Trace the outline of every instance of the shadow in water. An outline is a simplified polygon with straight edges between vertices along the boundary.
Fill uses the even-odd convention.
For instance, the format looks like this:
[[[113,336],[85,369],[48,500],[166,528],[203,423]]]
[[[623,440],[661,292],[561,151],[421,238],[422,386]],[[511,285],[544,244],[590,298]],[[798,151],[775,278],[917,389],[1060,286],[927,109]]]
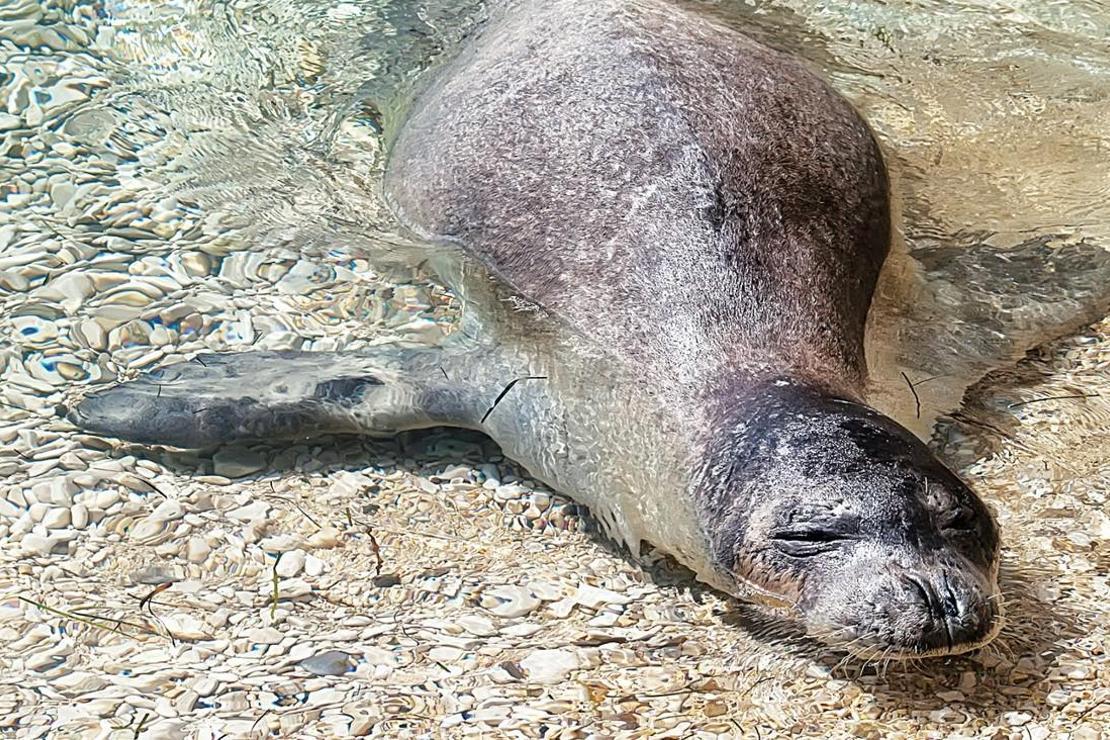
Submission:
[[[608,539],[590,519],[585,507],[578,507],[586,533],[599,548],[607,548],[640,567],[647,578],[665,590],[686,591],[697,604],[718,598],[724,607],[716,612],[724,625],[742,631],[753,640],[752,650],[781,657],[784,662],[796,661],[803,673],[807,663],[831,680],[849,681],[870,694],[880,710],[922,712],[960,711],[991,721],[1008,712],[1027,712],[1035,718],[1047,714],[1048,678],[1068,660],[1067,643],[1092,629],[1091,618],[1071,610],[1065,601],[1043,602],[1036,596],[1034,583],[1062,575],[1004,563],[999,581],[1006,600],[1006,624],[996,641],[972,654],[883,664],[854,657],[807,637],[800,625],[766,616],[743,603],[723,597],[697,581],[691,572],[667,557],[636,561],[628,552]],[[454,429],[434,429],[401,434],[394,438],[324,437],[310,441],[311,449],[331,450],[333,459],[312,473],[324,475],[342,470],[364,470],[372,465],[383,476],[398,471],[431,477],[452,464],[479,465],[494,459],[502,471],[527,479],[525,469],[501,457],[498,445],[480,433]],[[139,446],[121,446],[113,454],[150,458],[187,479],[210,465],[212,450],[189,452]],[[267,454],[268,466],[245,482],[273,480],[296,470],[296,455],[288,452],[298,444],[255,446]],[[358,516],[372,514],[383,502],[367,494],[351,500]],[[334,513],[335,525],[342,524],[343,511]],[[756,684],[766,681],[768,677],[755,677]],[[740,665],[737,673],[751,670]]]

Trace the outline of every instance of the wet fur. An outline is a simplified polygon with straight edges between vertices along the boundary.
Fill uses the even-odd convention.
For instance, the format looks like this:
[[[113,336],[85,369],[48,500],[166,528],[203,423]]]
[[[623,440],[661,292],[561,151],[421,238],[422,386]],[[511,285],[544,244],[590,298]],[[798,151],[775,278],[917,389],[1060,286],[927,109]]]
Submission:
[[[577,338],[605,348],[665,404],[687,410],[693,472],[689,491],[716,576],[733,593],[803,615],[809,626],[913,653],[960,649],[994,628],[991,573],[998,555],[997,529],[985,506],[907,430],[865,406],[864,334],[869,306],[890,242],[890,208],[884,160],[869,128],[847,102],[798,62],[694,14],[652,0],[583,2],[517,2],[439,72],[416,102],[392,152],[385,193],[400,219],[427,237],[455,242],[513,290],[567,324]],[[781,555],[768,538],[782,516],[816,520],[856,517],[843,549],[863,565],[840,568],[833,554],[816,564]],[[957,506],[970,512],[976,532],[957,540],[941,520]],[[857,604],[851,596],[858,578],[868,583]]]
[[[505,12],[435,78],[418,100],[394,146],[385,188],[389,199],[404,220],[424,233],[456,240],[510,286],[649,375],[707,390],[725,376],[787,371],[858,394],[865,376],[862,330],[890,234],[886,171],[870,130],[850,106],[796,60],[663,2],[561,2],[523,4]]]

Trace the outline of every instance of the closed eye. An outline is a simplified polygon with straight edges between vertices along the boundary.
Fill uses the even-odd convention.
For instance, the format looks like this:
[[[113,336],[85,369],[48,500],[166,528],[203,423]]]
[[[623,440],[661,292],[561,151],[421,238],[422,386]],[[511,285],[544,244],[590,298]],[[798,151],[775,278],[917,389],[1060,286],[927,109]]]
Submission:
[[[797,542],[831,542],[846,539],[845,535],[829,530],[807,529],[800,530],[786,530],[778,532],[772,535],[774,539],[779,540]]]
[[[853,539],[852,535],[846,532],[827,528],[795,528],[777,530],[771,536],[772,542],[776,549],[789,556],[800,558],[816,556],[836,549],[847,541]]]

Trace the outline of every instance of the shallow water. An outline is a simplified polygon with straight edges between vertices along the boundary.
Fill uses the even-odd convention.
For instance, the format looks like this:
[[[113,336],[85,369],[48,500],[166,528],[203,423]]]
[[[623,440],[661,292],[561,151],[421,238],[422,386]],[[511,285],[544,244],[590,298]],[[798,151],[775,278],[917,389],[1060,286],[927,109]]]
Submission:
[[[297,326],[351,321],[354,336],[380,336],[381,323],[434,340],[442,330],[444,298],[409,280],[400,300],[377,300],[351,293],[352,281],[383,291],[371,273],[398,241],[375,193],[385,141],[415,77],[439,54],[448,53],[485,14],[479,2],[149,2],[76,3],[19,1],[4,8],[0,39],[5,40],[3,196],[0,275],[10,355],[26,361],[29,374],[53,386],[157,361],[157,347],[176,345],[193,333],[213,350],[248,346],[326,348],[328,340],[299,342]],[[1104,43],[1110,12],[1095,3],[825,3],[696,3],[765,41],[809,59],[855,102],[880,134],[898,180],[905,236],[911,248],[987,241],[1003,248],[1040,235],[1110,241],[1110,50]],[[260,284],[274,284],[287,301],[311,306],[312,296],[337,291],[347,296],[321,312],[276,311],[256,327],[223,302],[194,289],[192,310],[183,309],[181,289],[201,285],[225,295]]]
[[[407,266],[408,254],[374,193],[388,135],[419,72],[452,48],[486,13],[481,2],[157,1],[82,2],[17,0],[0,5],[0,445],[0,483],[25,489],[53,471],[35,469],[70,434],[53,419],[53,408],[83,384],[109,381],[202,350],[357,348],[378,341],[434,342],[453,329],[459,306],[449,293]],[[690,2],[763,40],[807,59],[853,100],[878,133],[890,158],[909,248],[986,243],[1005,248],[1040,237],[1110,246],[1110,7],[1096,1],[741,2]],[[1034,544],[1011,553],[1021,563],[1055,552],[1074,576],[1068,587],[1088,598],[1107,593],[1105,574],[1110,432],[1110,344],[1104,327],[1052,346],[1021,368],[986,383],[972,399],[972,421],[942,428],[943,449],[998,507],[1015,540]],[[1014,645],[1037,644],[1019,633]]]
[[[36,2],[21,0],[5,5],[0,33],[5,57],[4,93],[0,279],[9,356],[26,361],[29,374],[53,386],[157,361],[157,347],[176,345],[193,333],[213,350],[247,346],[325,348],[330,342],[297,342],[297,327],[351,321],[354,336],[379,336],[382,322],[433,341],[442,330],[439,292],[405,281],[416,297],[382,301],[350,292],[353,281],[380,292],[365,256],[391,251],[392,227],[373,191],[382,167],[383,144],[416,75],[484,17],[481,2]],[[1104,43],[1110,11],[1094,2],[747,3],[727,0],[699,5],[766,41],[810,60],[856,103],[880,134],[895,172],[909,247],[987,241],[1003,248],[1042,235],[1110,243],[1110,49]],[[296,303],[335,290],[347,296],[321,312],[274,311],[263,324],[247,326],[227,304],[193,289],[193,310],[185,311],[179,289],[202,285],[224,295],[262,283]]]

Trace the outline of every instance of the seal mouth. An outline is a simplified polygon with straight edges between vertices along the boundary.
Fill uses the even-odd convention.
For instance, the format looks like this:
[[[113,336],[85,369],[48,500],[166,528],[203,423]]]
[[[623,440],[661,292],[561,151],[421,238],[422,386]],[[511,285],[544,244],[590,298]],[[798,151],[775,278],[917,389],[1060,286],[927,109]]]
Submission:
[[[988,626],[986,630],[970,638],[960,638],[949,621],[943,619],[943,642],[937,644],[941,631],[934,626],[933,631],[924,633],[916,639],[900,643],[886,638],[878,630],[839,626],[823,629],[819,626],[813,626],[807,629],[807,635],[832,647],[842,649],[854,656],[866,660],[911,660],[935,657],[945,657],[969,653],[984,647],[993,641],[1005,626],[1006,622],[1001,594],[996,593],[987,598],[990,610]]]

